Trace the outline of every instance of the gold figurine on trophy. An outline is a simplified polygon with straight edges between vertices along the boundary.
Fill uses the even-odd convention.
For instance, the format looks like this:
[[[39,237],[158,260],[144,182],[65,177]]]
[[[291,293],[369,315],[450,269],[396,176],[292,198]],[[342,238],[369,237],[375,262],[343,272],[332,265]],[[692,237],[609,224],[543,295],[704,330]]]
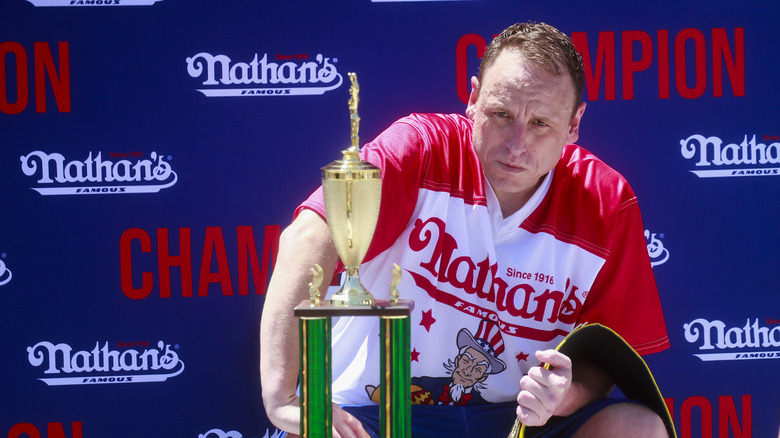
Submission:
[[[343,285],[331,299],[331,304],[345,306],[374,306],[374,298],[359,281],[358,270],[366,254],[376,228],[381,197],[380,168],[359,159],[359,130],[358,99],[359,87],[355,73],[348,73],[351,83],[349,104],[351,128],[351,146],[342,152],[342,159],[335,161],[322,169],[322,179],[327,220],[336,249],[345,266],[346,278]]]

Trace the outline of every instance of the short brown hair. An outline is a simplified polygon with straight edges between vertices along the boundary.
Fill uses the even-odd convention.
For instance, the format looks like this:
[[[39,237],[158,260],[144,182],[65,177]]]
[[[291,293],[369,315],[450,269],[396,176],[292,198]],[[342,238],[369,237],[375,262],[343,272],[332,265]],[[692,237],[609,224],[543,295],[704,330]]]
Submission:
[[[562,75],[564,68],[574,82],[575,92],[574,112],[581,101],[584,88],[584,69],[582,59],[568,36],[554,27],[544,23],[524,22],[512,25],[496,36],[487,48],[481,62],[479,70],[479,81],[482,82],[484,74],[493,63],[501,50],[507,47],[514,47],[519,49],[525,58],[555,75]]]

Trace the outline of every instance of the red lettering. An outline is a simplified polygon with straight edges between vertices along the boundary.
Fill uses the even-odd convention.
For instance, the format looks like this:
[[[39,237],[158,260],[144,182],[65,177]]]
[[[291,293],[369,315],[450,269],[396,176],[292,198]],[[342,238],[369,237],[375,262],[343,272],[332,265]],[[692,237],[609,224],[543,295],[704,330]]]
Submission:
[[[37,428],[33,425],[29,423],[18,423],[13,426],[10,430],[8,434],[8,438],[18,438],[25,434],[27,438],[40,438],[40,433]]]
[[[485,259],[477,264],[478,271],[476,283],[474,287],[477,295],[480,298],[486,299],[490,302],[495,302],[495,296],[493,293],[493,288],[489,288],[485,292],[485,286],[488,274],[490,274],[492,278],[496,278],[496,273],[498,268],[497,264],[490,265],[489,257]]]
[[[36,112],[46,112],[46,86],[47,78],[58,108],[59,112],[70,112],[71,107],[69,65],[69,42],[58,42],[58,69],[55,65],[54,56],[48,42],[35,42],[33,46],[33,65],[36,107]],[[0,46],[0,111],[9,114],[18,114],[26,108],[29,102],[29,80],[28,59],[27,52],[21,44],[14,42],[2,42]],[[6,55],[13,55],[15,66],[16,99],[12,104],[7,93],[12,80],[8,75],[7,62],[10,58]]]
[[[556,322],[558,318],[558,315],[563,297],[563,292],[559,291],[552,291],[548,288],[545,292],[534,297],[534,300],[537,304],[536,309],[532,314],[535,320],[542,321],[542,320],[547,312],[548,305],[551,300],[554,303],[548,319],[549,322]]]
[[[721,29],[713,29],[712,39],[713,41],[713,87],[714,96],[719,97],[723,96],[723,86],[722,63],[725,62],[731,85],[734,96],[745,96],[745,59],[744,28],[736,28],[734,32],[735,36],[734,50],[732,54],[725,28]]]
[[[510,315],[517,317],[518,316],[527,319],[534,316],[528,312],[528,305],[531,300],[531,296],[536,292],[529,284],[520,284],[506,290],[507,285],[503,280],[496,278],[493,283],[499,283],[499,288],[496,294],[496,305],[498,310],[501,311],[507,310]],[[520,290],[524,291],[523,304],[519,309],[515,304],[516,300],[515,295]]]
[[[734,438],[750,438],[752,435],[752,408],[750,395],[742,395],[742,425],[740,426],[738,415],[736,411],[736,407],[732,396],[720,396],[718,400],[718,437],[729,437],[728,431],[729,427],[733,433]]]
[[[133,228],[125,231],[120,238],[120,267],[121,287],[124,294],[130,299],[142,299],[148,297],[154,288],[155,282],[154,272],[144,271],[140,274],[141,284],[134,283],[134,266],[137,281],[139,265],[143,264],[143,258],[133,252],[138,250],[136,240],[140,246],[140,253],[156,253],[159,279],[160,298],[171,298],[171,268],[178,267],[180,271],[182,297],[193,297],[193,281],[191,241],[191,231],[188,227],[179,229],[178,255],[171,255],[168,229],[157,229],[157,251],[153,251],[153,241],[149,234],[141,229]],[[254,281],[255,293],[260,296],[266,293],[268,280],[277,256],[280,231],[280,225],[270,225],[265,227],[262,259],[258,255],[254,235],[251,226],[237,226],[238,275],[239,295],[248,295],[250,268]],[[210,284],[217,283],[221,286],[223,296],[233,296],[233,280],[230,269],[224,236],[221,227],[208,227],[205,231],[204,243],[198,280],[198,296],[208,296]],[[216,271],[212,271],[212,263],[216,259]]]
[[[125,231],[120,238],[120,267],[121,287],[124,293],[128,298],[135,299],[141,299],[145,298],[151,293],[153,286],[153,274],[150,272],[143,272],[141,277],[142,281],[141,287],[137,289],[133,286],[132,273],[132,250],[131,246],[133,240],[139,240],[141,245],[141,252],[152,252],[152,245],[150,235],[143,230],[138,228],[133,228]]]
[[[475,34],[467,34],[460,38],[456,46],[456,65],[457,95],[464,104],[468,103],[470,92],[470,78],[468,72],[468,50],[470,46],[476,47],[476,56],[480,59],[484,56],[487,46],[485,39],[479,35]]]
[[[180,267],[182,295],[184,297],[192,297],[193,293],[192,278],[192,270],[190,228],[181,228],[179,231],[179,256],[170,256],[168,238],[168,229],[157,229],[158,255],[158,261],[160,289],[160,296],[168,299],[171,295],[171,276],[170,271],[172,267],[176,266]]]
[[[14,42],[4,42],[0,44],[0,111],[9,114],[18,114],[26,108],[29,98],[27,56],[26,52],[21,44]],[[13,54],[15,58],[16,70],[16,101],[10,104],[7,94],[8,75],[6,68],[6,59],[8,54]]]
[[[567,279],[564,291],[569,290],[569,292],[566,298],[561,305],[558,319],[562,322],[569,324],[575,323],[583,304],[577,297],[575,293],[578,288],[571,283],[571,279]]]
[[[66,438],[64,427],[61,423],[48,423],[47,428],[48,438]],[[82,438],[82,422],[73,422],[71,425],[71,438]]]
[[[269,274],[275,263],[278,252],[278,246],[281,229],[280,225],[266,225],[263,240],[262,265],[258,262],[257,249],[255,242],[253,231],[251,226],[241,226],[237,227],[237,232],[239,256],[238,261],[239,289],[239,295],[248,295],[248,265],[251,265],[255,291],[256,295],[263,295],[266,293]]]
[[[449,265],[448,270],[447,277],[454,286],[467,292],[474,291],[473,286],[474,277],[473,276],[476,267],[473,262],[469,257],[462,256],[457,258]],[[458,277],[458,272],[463,270],[459,269],[461,265],[465,265],[465,277],[462,281]]]
[[[575,294],[577,288],[567,279],[565,291],[569,291],[564,302],[565,292],[548,290],[538,295],[530,284],[519,284],[510,288],[506,281],[496,275],[498,268],[497,264],[491,265],[488,257],[476,264],[469,256],[452,257],[458,247],[455,238],[446,232],[444,223],[441,219],[433,217],[426,220],[417,219],[408,241],[410,249],[418,252],[427,249],[431,250],[431,256],[428,261],[420,263],[420,267],[427,271],[441,283],[448,283],[467,294],[495,303],[497,311],[506,311],[513,316],[542,321],[547,314],[549,322],[556,322],[560,318],[568,323],[573,323],[579,314],[582,304]],[[523,291],[522,306],[518,305],[515,295],[519,292]],[[507,274],[513,279],[515,271],[523,276],[522,272],[510,269]],[[528,311],[532,300],[536,303],[533,311]],[[489,273],[491,281],[490,287],[485,289]],[[552,277],[547,276],[548,280],[537,280],[553,282]],[[426,278],[426,283],[431,282]]]
[[[615,61],[615,39],[614,32],[599,32],[596,53],[596,61],[594,66],[591,58],[586,32],[573,32],[571,36],[573,44],[583,58],[585,82],[588,100],[598,100],[600,89],[602,72],[604,73],[606,85],[605,90],[605,100],[615,100],[616,94],[616,82],[615,78],[616,74]]]
[[[706,45],[703,33],[697,29],[689,28],[682,30],[675,39],[675,51],[676,83],[678,93],[683,97],[690,99],[701,97],[705,91],[707,83],[706,70]],[[694,87],[688,88],[687,65],[687,40],[693,41],[694,57]]]
[[[666,405],[666,407],[670,415],[672,422],[675,422],[675,418],[674,413],[675,413],[674,408],[674,399],[672,398],[664,398],[664,401]]]
[[[724,85],[724,65],[734,96],[745,96],[745,51],[744,28],[735,28],[732,46],[725,28],[712,28],[712,46],[709,52],[704,33],[697,29],[687,28],[676,34],[672,47],[674,53],[670,55],[670,39],[668,30],[657,30],[657,52],[659,98],[666,99],[670,98],[672,71],[670,57],[674,58],[674,76],[677,93],[684,98],[691,99],[700,97],[705,93],[708,83],[707,69],[708,55],[712,56],[712,82],[713,96],[722,98]],[[586,91],[588,100],[597,100],[604,83],[604,100],[615,100],[616,49],[614,32],[598,32],[595,60],[585,32],[574,32],[570,37],[583,59]],[[621,34],[621,50],[623,99],[629,100],[634,98],[636,74],[650,69],[653,61],[654,41],[649,33],[642,31],[626,31]]]
[[[429,261],[420,265],[424,269],[436,276],[439,281],[448,282],[447,277],[447,267],[449,266],[452,255],[457,246],[455,239],[445,231],[445,224],[441,219],[433,217],[423,222],[420,218],[416,220],[414,229],[410,236],[409,240],[410,248],[415,251],[420,251],[426,247],[432,238],[432,232],[426,228],[427,223],[431,223],[437,228],[438,234],[438,238],[435,244],[433,253]]]
[[[198,296],[208,296],[209,283],[220,283],[222,287],[222,291],[223,295],[228,296],[233,295],[233,290],[231,281],[224,240],[221,227],[206,227],[204,247],[201,264],[200,276],[198,290]],[[211,272],[210,267],[214,255],[216,256],[218,272]]]
[[[36,426],[29,423],[17,423],[9,431],[8,438],[31,438],[41,438],[40,432]],[[66,438],[64,427],[62,423],[47,423],[47,438]],[[71,433],[70,438],[82,438],[82,422],[73,422],[71,425]]]
[[[713,438],[713,405],[708,398],[700,396],[691,396],[683,401],[679,413],[679,417],[675,417],[675,406],[674,399],[670,398],[664,399],[673,421],[679,420],[680,428],[680,438],[691,438],[695,436],[705,438]],[[741,414],[742,420],[741,425],[733,396],[719,396],[717,406],[717,437],[722,438],[732,436],[736,438],[752,438],[752,404],[750,395],[741,395]]]
[[[710,403],[706,398],[699,396],[693,396],[685,400],[682,405],[680,418],[681,424],[680,429],[681,437],[692,437],[692,425],[693,409],[698,408],[700,413],[701,437],[712,437],[712,407]]]
[[[650,35],[645,32],[639,31],[627,31],[622,33],[622,48],[623,70],[622,74],[623,86],[623,100],[632,100],[634,96],[634,73],[645,70],[649,68],[653,60],[652,51],[653,43]],[[634,42],[640,43],[641,51],[641,56],[639,60],[634,61]]]
[[[659,98],[664,99],[668,99],[670,96],[670,76],[669,53],[669,47],[668,30],[658,30],[658,65],[659,87]]]
[[[36,98],[36,112],[41,113],[46,111],[46,100],[44,75],[48,72],[48,77],[57,105],[59,112],[70,112],[70,104],[69,49],[67,42],[59,42],[58,46],[59,50],[59,77],[54,66],[53,56],[50,48],[48,42],[34,42],[34,66]]]

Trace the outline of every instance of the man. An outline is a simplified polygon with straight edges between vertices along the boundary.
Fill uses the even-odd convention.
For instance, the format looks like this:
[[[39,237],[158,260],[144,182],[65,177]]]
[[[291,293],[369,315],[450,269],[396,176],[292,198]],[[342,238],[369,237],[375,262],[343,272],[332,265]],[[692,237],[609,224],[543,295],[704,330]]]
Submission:
[[[412,321],[412,377],[434,375],[449,355],[444,339],[481,319],[493,320],[503,336],[506,370],[494,375],[481,393],[484,403],[473,406],[412,406],[413,436],[505,436],[516,416],[538,436],[667,436],[661,419],[642,405],[604,400],[613,387],[610,377],[593,364],[572,361],[552,348],[579,323],[599,323],[614,329],[642,354],[660,351],[669,345],[646,247],[637,200],[624,178],[586,151],[575,145],[586,104],[582,102],[583,64],[568,37],[546,24],[521,23],[508,28],[492,42],[485,54],[466,109],[466,115],[416,114],[400,120],[362,149],[361,157],[382,168],[383,196],[377,231],[360,274],[366,287],[380,299],[390,281],[389,266],[397,262],[405,271],[399,292],[416,303]],[[299,429],[299,407],[295,392],[298,360],[297,325],[291,309],[307,297],[308,269],[318,262],[329,276],[338,266],[338,257],[328,234],[321,192],[317,190],[296,212],[294,223],[282,234],[279,254],[261,321],[261,372],[264,402],[269,418],[278,428],[296,433]],[[364,389],[379,382],[377,323],[374,318],[340,318],[333,328],[334,437],[364,437],[376,433],[378,411]]]

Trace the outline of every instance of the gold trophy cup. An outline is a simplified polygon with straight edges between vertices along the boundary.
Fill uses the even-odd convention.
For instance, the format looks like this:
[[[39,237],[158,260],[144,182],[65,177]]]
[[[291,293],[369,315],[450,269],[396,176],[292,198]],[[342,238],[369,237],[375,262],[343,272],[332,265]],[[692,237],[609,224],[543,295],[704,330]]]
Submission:
[[[359,159],[359,124],[360,118],[357,111],[359,87],[355,73],[349,73],[351,83],[349,104],[351,124],[351,146],[342,152],[342,159],[335,161],[322,169],[322,178],[326,215],[332,238],[338,253],[345,266],[346,278],[341,288],[331,298],[331,304],[342,306],[371,306],[375,303],[374,298],[360,282],[358,274],[359,267],[368,251],[377,223],[381,198],[381,177],[379,168]]]

